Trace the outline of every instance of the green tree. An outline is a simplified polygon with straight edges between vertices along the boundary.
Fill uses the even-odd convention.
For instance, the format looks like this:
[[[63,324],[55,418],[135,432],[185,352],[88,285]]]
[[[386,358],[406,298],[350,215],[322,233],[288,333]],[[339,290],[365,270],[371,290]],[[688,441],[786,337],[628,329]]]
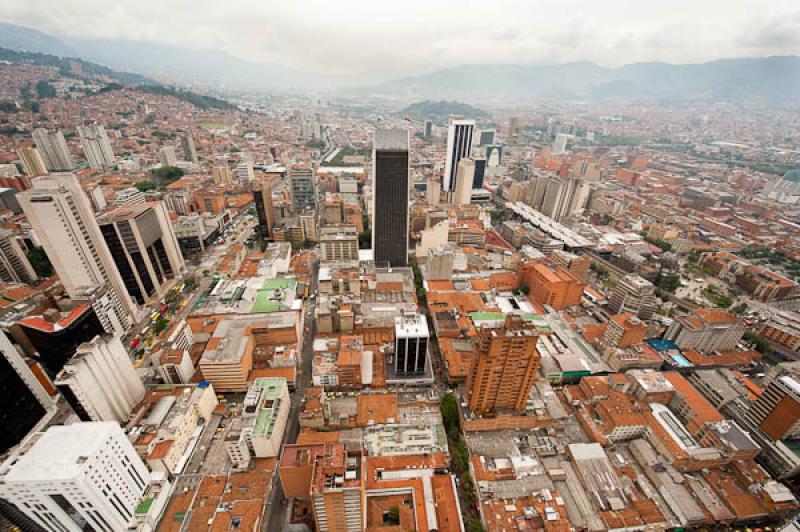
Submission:
[[[139,191],[144,192],[156,189],[156,184],[151,181],[144,180],[138,182],[134,185]]]
[[[384,524],[396,526],[400,524],[400,512],[398,506],[392,506],[388,511],[386,515],[386,523]]]
[[[151,172],[156,182],[162,185],[176,180],[183,176],[184,174],[183,170],[174,166],[163,166],[156,169]]]
[[[464,518],[466,532],[486,532],[479,518],[475,516],[469,515]]]
[[[359,245],[359,249],[371,249],[372,233],[371,229],[367,229],[362,232],[358,235]]]
[[[458,409],[455,397],[452,393],[447,393],[442,399],[440,403],[440,408],[445,426],[448,430],[452,427],[458,427],[459,420],[458,417]]]
[[[159,334],[164,331],[167,327],[168,323],[166,319],[162,317],[160,317],[156,322],[153,329],[155,334]]]
[[[658,284],[658,287],[670,293],[674,293],[680,285],[680,277],[674,274],[662,277]]]
[[[26,255],[37,276],[44,278],[51,276],[53,273],[53,267],[48,257],[42,247],[37,247],[29,250]]]
[[[51,98],[56,96],[56,90],[48,81],[44,80],[40,80],[36,82],[35,88],[36,92],[39,98]]]

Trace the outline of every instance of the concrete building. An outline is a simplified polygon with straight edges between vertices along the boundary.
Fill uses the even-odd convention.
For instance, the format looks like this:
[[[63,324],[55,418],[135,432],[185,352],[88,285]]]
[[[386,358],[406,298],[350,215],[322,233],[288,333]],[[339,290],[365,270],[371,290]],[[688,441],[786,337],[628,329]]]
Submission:
[[[254,340],[250,332],[250,326],[261,320],[255,319],[232,319],[221,320],[208,342],[199,364],[200,368],[205,379],[213,384],[215,389],[219,392],[245,392],[248,387],[248,377],[253,365]]]
[[[559,133],[555,137],[552,148],[552,155],[560,155],[566,153],[567,149],[567,145],[569,140],[571,136],[563,133]]]
[[[604,344],[609,347],[624,349],[640,343],[644,340],[648,327],[632,313],[622,313],[611,317],[608,322],[603,338]]]
[[[183,157],[184,160],[195,164],[199,161],[197,154],[194,140],[192,136],[188,134],[185,134],[179,137],[180,145]]]
[[[288,172],[288,177],[290,186],[292,205],[293,210],[297,214],[304,212],[307,208],[316,209],[316,182],[313,168],[305,166],[292,166]]]
[[[750,403],[749,415],[753,422],[757,424],[764,433],[774,440],[795,439],[800,439],[800,379],[794,374],[784,375],[772,380],[755,402]]]
[[[529,296],[539,304],[551,306],[554,310],[561,310],[579,304],[586,284],[566,269],[560,266],[553,266],[543,261],[528,262],[520,268],[522,281],[529,290]]]
[[[44,159],[38,149],[31,147],[21,148],[18,150],[18,154],[23,164],[26,173],[31,177],[43,175],[48,173]]]
[[[470,203],[474,179],[475,179],[475,161],[470,157],[464,157],[459,161],[456,174],[456,181],[455,190],[452,196],[452,204],[457,205],[466,205]]]
[[[215,166],[212,170],[212,177],[214,182],[218,184],[222,184],[226,185],[231,184],[231,173],[230,169],[226,166]]]
[[[55,403],[34,372],[42,370],[37,366],[29,366],[4,332],[0,332],[0,421],[4,429],[0,432],[0,452],[4,452],[16,445],[43,419],[48,412],[54,409]]]
[[[272,195],[271,183],[267,180],[257,180],[251,182],[251,187],[258,224],[256,230],[259,236],[264,239],[269,241],[273,240],[273,229],[275,225],[275,216]]]
[[[107,286],[110,290],[107,296],[111,303],[111,312],[103,315],[101,308],[97,308],[98,316],[107,332],[123,334],[129,330],[138,311],[115,264],[93,212],[87,196],[81,188],[75,175],[70,173],[57,173],[35,179],[32,188],[17,196],[28,220],[44,248],[68,295],[74,299],[86,299],[87,292],[96,292],[97,286]]]
[[[430,336],[426,319],[423,315],[414,314],[395,317],[395,337],[394,368],[396,376],[421,375],[425,373],[428,360],[428,345]]]
[[[104,126],[100,125],[78,126],[78,131],[84,152],[90,167],[96,171],[101,171],[111,169],[116,166],[116,161],[110,141],[106,133]]]
[[[364,520],[363,511],[365,504],[363,469],[360,456],[348,453],[343,444],[330,444],[317,460],[311,480],[311,496],[316,527],[321,532],[356,532],[364,529]]]
[[[4,472],[0,490],[0,496],[13,504],[43,529],[67,532],[78,532],[89,530],[112,532],[128,529],[128,525],[150,481],[150,474],[117,422],[89,422],[52,426],[14,463]]]
[[[772,316],[759,332],[760,335],[774,343],[792,352],[796,352],[800,351],[800,313],[787,311],[780,311],[772,315]]]
[[[444,192],[451,193],[455,191],[458,165],[459,161],[470,154],[475,126],[475,120],[469,120],[450,118],[448,125],[448,133],[447,137],[445,167],[441,188]]]
[[[541,186],[538,182],[545,179],[545,185],[541,205],[531,205],[554,221],[560,222],[566,218],[582,214],[588,202],[590,189],[589,183],[578,178],[567,178],[539,176],[534,187],[534,196],[537,196],[537,190],[541,190]]]
[[[612,312],[617,314],[625,312],[630,312],[635,314],[641,319],[651,319],[655,311],[656,299],[654,286],[648,281],[635,274],[629,274],[621,279],[613,291],[609,303],[609,308]]]
[[[321,260],[326,261],[357,261],[359,248],[358,235],[354,226],[343,226],[341,227],[328,227],[322,228],[320,238],[320,252]]]
[[[117,337],[110,336],[98,337],[78,347],[77,352],[56,377],[55,385],[82,421],[126,421],[134,406],[144,397],[144,387],[121,340]]]
[[[172,280],[181,276],[186,268],[184,260],[174,231],[163,202],[157,202],[119,208],[98,219],[100,228],[117,269],[121,275],[129,296],[142,306],[160,298],[169,287]]]
[[[441,191],[441,182],[439,178],[432,177],[427,180],[426,193],[426,203],[433,207],[437,207],[440,203]]]
[[[13,232],[4,229],[0,229],[0,280],[9,283],[31,283],[38,278],[26,255],[19,244],[16,237]]]
[[[481,414],[505,410],[520,411],[524,409],[540,364],[540,356],[537,350],[538,335],[532,326],[516,316],[508,315],[504,324],[498,327],[487,325],[481,327],[475,342],[475,353],[467,382],[468,404],[473,412]]]
[[[146,203],[146,195],[135,187],[130,187],[117,191],[114,204],[118,207],[136,205],[140,205]]]
[[[681,349],[692,349],[703,352],[710,353],[721,351],[733,350],[746,331],[745,327],[736,317],[725,311],[716,309],[697,309],[692,314],[676,317],[665,333],[664,338],[674,341]]]
[[[235,174],[238,181],[245,184],[252,182],[255,178],[254,170],[252,161],[246,160],[241,162],[236,166],[235,170]]]
[[[243,403],[243,410],[242,415],[243,421],[251,420],[248,441],[248,446],[252,448],[254,456],[258,458],[273,457],[278,456],[291,405],[286,378],[257,378],[249,389]]]
[[[408,242],[409,174],[409,143],[407,131],[398,129],[378,129],[375,133],[373,156],[373,200],[372,247],[375,263],[382,266],[401,267],[408,264]]]
[[[158,152],[158,160],[162,167],[170,166],[174,166],[177,162],[177,157],[176,150],[174,146],[165,146],[160,148]]]
[[[42,128],[38,128],[33,131],[32,137],[48,171],[71,171],[76,167],[64,137],[61,131],[48,131]]]

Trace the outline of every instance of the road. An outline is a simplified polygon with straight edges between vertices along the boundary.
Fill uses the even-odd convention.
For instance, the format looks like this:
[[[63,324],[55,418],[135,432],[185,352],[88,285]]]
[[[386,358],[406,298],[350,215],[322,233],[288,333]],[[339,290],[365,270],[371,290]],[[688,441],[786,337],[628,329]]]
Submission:
[[[319,265],[316,256],[313,260],[309,293],[309,298],[306,303],[306,308],[300,366],[296,383],[296,390],[290,395],[291,407],[284,437],[283,444],[296,442],[299,431],[299,415],[305,391],[311,383],[313,355],[313,341],[315,336],[316,326],[314,314],[317,297],[310,297],[317,292],[317,284]],[[279,460],[276,464],[276,473],[273,478],[273,485],[261,520],[263,532],[276,532],[282,530],[287,519],[286,512],[288,505],[284,500],[284,496],[277,469],[279,465]]]

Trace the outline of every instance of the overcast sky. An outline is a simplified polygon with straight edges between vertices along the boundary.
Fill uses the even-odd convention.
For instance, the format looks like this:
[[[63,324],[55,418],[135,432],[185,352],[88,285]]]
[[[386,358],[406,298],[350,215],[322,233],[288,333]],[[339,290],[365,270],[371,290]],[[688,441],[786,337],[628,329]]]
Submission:
[[[59,36],[137,39],[195,48],[216,48],[243,59],[275,62],[308,70],[356,77],[389,78],[467,63],[490,63],[547,64],[586,60],[609,66],[653,60],[683,63],[730,57],[800,54],[800,0],[530,0],[453,1],[431,0],[133,0],[0,0],[0,19]]]

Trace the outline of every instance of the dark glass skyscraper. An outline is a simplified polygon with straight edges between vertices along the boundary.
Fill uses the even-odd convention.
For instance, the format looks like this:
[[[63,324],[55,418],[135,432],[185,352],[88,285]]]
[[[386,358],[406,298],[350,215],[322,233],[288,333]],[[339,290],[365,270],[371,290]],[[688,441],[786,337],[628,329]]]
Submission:
[[[375,263],[380,266],[388,265],[393,267],[406,266],[408,261],[408,212],[409,190],[409,143],[407,131],[398,129],[379,129],[375,131],[373,158],[374,159],[372,244]]]

